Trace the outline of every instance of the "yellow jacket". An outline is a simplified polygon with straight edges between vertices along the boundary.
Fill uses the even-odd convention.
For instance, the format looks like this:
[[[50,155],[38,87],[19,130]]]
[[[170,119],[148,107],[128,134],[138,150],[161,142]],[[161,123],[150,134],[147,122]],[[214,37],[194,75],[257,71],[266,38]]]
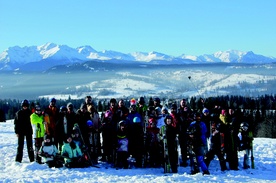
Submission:
[[[34,138],[43,138],[45,134],[44,120],[44,116],[42,115],[39,116],[38,114],[34,113],[30,116],[31,122],[33,129]]]

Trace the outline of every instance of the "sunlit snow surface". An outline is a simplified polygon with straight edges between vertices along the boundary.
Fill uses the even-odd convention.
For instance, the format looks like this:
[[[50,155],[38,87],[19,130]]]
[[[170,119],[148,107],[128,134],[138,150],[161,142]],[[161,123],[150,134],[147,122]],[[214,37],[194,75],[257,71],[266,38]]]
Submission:
[[[23,163],[16,163],[15,161],[17,139],[14,133],[13,119],[4,123],[0,123],[0,157],[1,161],[0,166],[0,182],[125,182],[140,182],[155,182],[159,183],[168,182],[252,182],[276,182],[276,139],[262,138],[255,138],[254,145],[255,169],[242,170],[242,152],[239,153],[239,157],[240,171],[227,171],[223,173],[220,170],[218,159],[212,161],[209,168],[211,175],[204,176],[200,173],[193,175],[189,175],[190,167],[179,167],[177,174],[164,174],[162,168],[147,168],[116,170],[112,168],[106,169],[102,163],[101,168],[81,168],[71,169],[63,168],[57,169],[53,168],[49,168],[45,165],[40,165],[34,162],[29,164],[26,148],[24,151]]]

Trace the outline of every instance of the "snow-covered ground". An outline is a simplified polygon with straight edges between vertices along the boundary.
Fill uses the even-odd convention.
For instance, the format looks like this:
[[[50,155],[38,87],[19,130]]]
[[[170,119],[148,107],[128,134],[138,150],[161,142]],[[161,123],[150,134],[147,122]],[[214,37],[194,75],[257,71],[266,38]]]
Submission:
[[[203,176],[201,173],[194,175],[190,175],[190,168],[179,167],[177,174],[164,174],[162,168],[147,168],[115,170],[116,169],[110,168],[106,169],[105,167],[97,168],[81,168],[71,169],[63,168],[57,169],[53,168],[49,168],[45,165],[40,165],[34,162],[29,164],[26,148],[24,151],[23,163],[16,163],[15,160],[17,140],[14,131],[13,120],[10,120],[5,123],[0,123],[0,174],[0,182],[125,182],[159,182],[157,183],[165,182],[249,182],[253,183],[266,182],[276,182],[276,176],[275,172],[276,168],[276,139],[262,138],[255,138],[254,145],[255,169],[250,169],[246,170],[242,169],[242,153],[239,153],[240,161],[240,171],[230,171],[223,172],[220,171],[219,163],[217,159],[211,162],[209,169],[211,174]]]

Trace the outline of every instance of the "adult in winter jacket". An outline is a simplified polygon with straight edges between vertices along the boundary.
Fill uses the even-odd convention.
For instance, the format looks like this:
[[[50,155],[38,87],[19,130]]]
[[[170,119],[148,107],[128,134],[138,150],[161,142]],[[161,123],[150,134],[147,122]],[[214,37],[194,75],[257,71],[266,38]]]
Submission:
[[[176,173],[178,172],[177,168],[178,162],[178,155],[176,137],[177,133],[177,129],[173,124],[173,120],[172,116],[169,115],[164,119],[165,125],[160,128],[160,134],[163,139],[166,138],[168,151],[169,160],[171,168],[172,173]]]
[[[203,171],[203,174],[210,174],[208,168],[205,163],[204,160],[205,148],[206,150],[207,142],[206,135],[207,131],[205,123],[201,121],[201,113],[196,113],[195,117],[195,121],[192,122],[188,128],[187,132],[188,132],[189,137],[188,142],[190,151],[189,151],[191,170],[191,174],[195,174],[199,172],[198,166],[200,166],[202,171]],[[193,154],[195,155],[196,161],[193,160]]]
[[[181,157],[182,161],[180,164],[180,165],[185,167],[188,166],[187,159],[187,141],[188,137],[186,131],[187,133],[187,129],[191,122],[193,121],[191,113],[192,113],[191,109],[187,106],[187,102],[185,98],[180,101],[180,105],[177,111],[177,113],[179,117],[180,118],[177,126],[179,134],[179,141],[181,152]]]
[[[58,149],[60,152],[63,144],[63,141],[64,139],[67,135],[71,134],[73,129],[73,125],[74,125],[72,120],[69,120],[69,117],[67,112],[67,108],[65,106],[61,106],[60,108],[59,115],[56,125],[56,138],[58,142]]]
[[[108,111],[105,112],[101,127],[102,137],[103,148],[102,161],[106,161],[109,163],[114,163],[114,158],[115,160],[114,153],[116,145],[116,138],[117,126],[115,121],[112,121],[112,112],[108,110]]]
[[[147,128],[146,143],[146,152],[148,153],[149,157],[149,166],[152,167],[160,167],[161,165],[161,161],[162,157],[160,155],[160,147],[159,128],[156,127],[156,123],[154,118],[150,118],[148,122],[149,124]]]
[[[91,155],[92,160],[96,165],[98,162],[98,158],[101,154],[101,148],[100,129],[101,125],[100,121],[100,117],[98,112],[94,106],[90,105],[87,108],[90,115],[90,117],[92,124],[91,124],[87,122],[88,130],[89,146],[89,151]]]
[[[218,157],[220,163],[221,171],[223,171],[227,170],[225,158],[224,160],[224,154],[223,152],[224,148],[224,144],[223,133],[220,133],[219,128],[220,124],[217,124],[217,125],[214,123],[212,124],[210,142],[210,147],[207,153],[206,154],[205,162],[207,167],[209,167],[210,162],[213,160],[215,155]]]
[[[239,145],[239,149],[241,152],[242,150],[244,154],[243,167],[244,169],[248,169],[250,167],[249,164],[249,156],[251,152],[251,157],[253,157],[252,152],[253,138],[253,134],[251,130],[249,128],[249,124],[246,122],[242,122],[240,125],[240,131],[238,135],[240,141]],[[252,164],[251,165],[252,167]]]
[[[38,152],[38,154],[41,158],[42,156],[42,162],[47,164],[49,168],[55,167],[56,168],[64,167],[63,166],[62,161],[57,158],[56,156],[58,152],[58,150],[57,148],[52,141],[52,137],[51,136],[46,134],[44,138],[44,141],[41,147]]]
[[[22,161],[23,156],[24,140],[26,136],[27,149],[30,162],[33,162],[34,160],[34,154],[32,142],[32,136],[33,132],[31,124],[30,117],[32,113],[30,109],[29,108],[29,101],[25,99],[26,100],[23,100],[21,104],[22,108],[16,113],[14,121],[14,127],[15,133],[18,139],[18,141],[17,152],[15,161],[21,163]]]
[[[35,143],[35,158],[37,163],[41,164],[41,158],[38,154],[38,152],[40,148],[42,145],[44,138],[45,133],[44,120],[44,116],[42,114],[41,107],[38,105],[37,105],[34,107],[35,111],[30,117],[33,130],[34,134],[33,136]]]
[[[52,136],[54,140],[55,145],[58,146],[58,142],[56,138],[56,125],[58,118],[59,109],[56,106],[56,100],[55,98],[51,98],[50,100],[50,104],[49,105],[44,111],[44,115],[48,118],[49,118],[49,122],[47,124],[47,134]]]

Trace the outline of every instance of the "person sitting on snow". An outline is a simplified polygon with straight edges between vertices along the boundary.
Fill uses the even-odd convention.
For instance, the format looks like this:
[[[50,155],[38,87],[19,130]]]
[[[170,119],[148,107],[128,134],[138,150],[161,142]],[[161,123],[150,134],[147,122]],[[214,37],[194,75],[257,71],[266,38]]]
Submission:
[[[65,157],[64,158],[65,166],[68,168],[80,168],[87,167],[88,165],[86,158],[84,157],[82,152],[78,145],[73,141],[71,135],[68,135],[66,138],[62,147],[61,156]]]
[[[58,159],[56,155],[57,155],[58,151],[57,147],[55,145],[52,141],[52,137],[51,136],[46,134],[44,137],[44,141],[38,152],[38,154],[41,158],[42,156],[42,162],[46,163],[50,169],[51,168],[53,167],[58,168],[63,167],[62,161]]]

